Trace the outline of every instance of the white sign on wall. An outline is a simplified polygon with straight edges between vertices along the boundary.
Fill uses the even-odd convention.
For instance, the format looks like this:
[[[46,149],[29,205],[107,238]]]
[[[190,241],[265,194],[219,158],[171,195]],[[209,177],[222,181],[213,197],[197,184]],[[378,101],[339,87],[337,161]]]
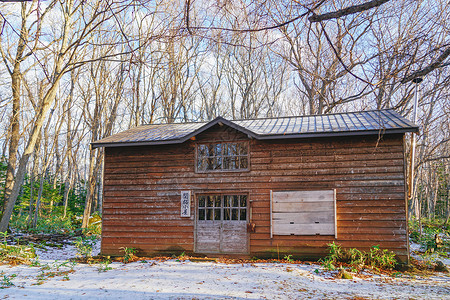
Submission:
[[[190,191],[181,191],[181,217],[190,217],[191,205],[191,196]]]

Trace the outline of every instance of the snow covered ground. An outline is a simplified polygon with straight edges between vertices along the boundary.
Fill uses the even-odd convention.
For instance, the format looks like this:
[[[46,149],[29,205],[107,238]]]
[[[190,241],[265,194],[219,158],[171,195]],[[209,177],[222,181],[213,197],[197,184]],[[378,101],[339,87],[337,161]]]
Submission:
[[[4,265],[0,266],[0,280],[5,288],[0,289],[0,299],[176,299],[362,299],[450,299],[450,275],[438,273],[425,277],[401,275],[395,278],[383,275],[371,275],[351,280],[335,279],[332,273],[323,271],[319,265],[271,263],[237,264],[229,264],[210,262],[198,262],[170,260],[164,261],[143,261],[126,264],[114,262],[108,265],[94,264],[81,264],[69,263],[67,259],[75,257],[75,250],[72,245],[61,249],[50,248],[46,251],[38,250],[40,266],[12,266]],[[9,281],[13,285],[6,287]]]

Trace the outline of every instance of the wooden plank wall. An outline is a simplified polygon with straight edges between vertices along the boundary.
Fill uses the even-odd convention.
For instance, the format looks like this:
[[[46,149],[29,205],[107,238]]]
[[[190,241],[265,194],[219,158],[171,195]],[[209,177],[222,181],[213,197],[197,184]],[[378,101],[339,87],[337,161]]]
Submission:
[[[316,257],[326,253],[326,244],[334,241],[346,247],[357,247],[365,251],[375,244],[395,251],[403,261],[407,259],[407,227],[405,207],[405,193],[403,139],[402,134],[383,136],[380,141],[377,136],[264,141],[250,140],[250,171],[243,172],[195,173],[195,143],[210,141],[225,141],[248,140],[247,136],[229,128],[217,125],[196,137],[196,141],[190,141],[177,145],[107,148],[105,159],[102,252],[109,255],[120,254],[119,247],[134,247],[140,249],[142,254],[194,252],[194,228],[195,206],[193,202],[190,218],[180,218],[180,190],[191,190],[194,199],[196,193],[214,192],[233,193],[248,193],[252,208],[252,220],[256,225],[255,232],[250,234],[250,256],[275,257],[290,254],[306,257]],[[320,190],[336,188],[338,240],[331,236],[274,236],[270,239],[270,191]]]

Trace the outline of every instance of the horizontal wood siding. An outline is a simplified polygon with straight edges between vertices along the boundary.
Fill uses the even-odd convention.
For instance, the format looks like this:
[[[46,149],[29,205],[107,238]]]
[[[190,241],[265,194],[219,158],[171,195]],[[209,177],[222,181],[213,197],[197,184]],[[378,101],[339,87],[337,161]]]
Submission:
[[[106,254],[120,254],[119,247],[136,247],[144,254],[190,252],[194,252],[195,194],[213,192],[241,194],[248,193],[252,208],[252,222],[256,225],[255,232],[250,234],[250,256],[276,256],[282,253],[312,257],[317,257],[326,253],[326,244],[334,241],[345,247],[356,247],[366,250],[375,245],[395,251],[404,261],[407,257],[407,236],[405,203],[403,135],[355,137],[263,141],[251,140],[245,135],[227,127],[215,126],[191,140],[179,145],[106,148],[105,159],[102,252]],[[325,190],[336,189],[337,221],[337,240],[331,235],[280,236],[275,235],[270,239],[270,191]],[[201,173],[195,172],[195,143],[215,141],[232,141],[249,140],[250,150],[249,155],[249,171]],[[191,218],[180,218],[180,194],[182,190],[190,190],[192,194]]]

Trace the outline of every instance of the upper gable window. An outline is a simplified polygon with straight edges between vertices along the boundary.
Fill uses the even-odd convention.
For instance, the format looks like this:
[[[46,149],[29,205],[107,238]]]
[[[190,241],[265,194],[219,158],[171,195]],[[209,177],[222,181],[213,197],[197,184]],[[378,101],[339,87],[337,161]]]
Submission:
[[[197,144],[197,171],[201,172],[218,171],[248,170],[248,142],[228,142],[226,143],[219,143]]]

